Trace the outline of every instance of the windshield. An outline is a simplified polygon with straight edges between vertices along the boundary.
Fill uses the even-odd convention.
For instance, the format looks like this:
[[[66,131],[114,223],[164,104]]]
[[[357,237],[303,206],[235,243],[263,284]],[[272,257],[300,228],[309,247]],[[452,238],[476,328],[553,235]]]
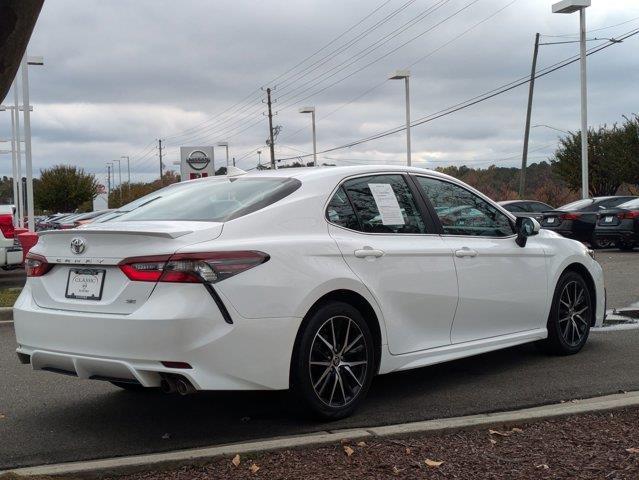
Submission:
[[[637,198],[619,205],[618,208],[629,209],[639,209],[639,198]]]
[[[232,178],[225,177],[218,179],[214,179],[184,184],[186,188],[177,188],[144,202],[135,209],[118,217],[117,221],[153,221],[172,220],[224,222],[251,213],[267,206],[287,196],[297,189],[302,184],[299,180],[288,178]]]

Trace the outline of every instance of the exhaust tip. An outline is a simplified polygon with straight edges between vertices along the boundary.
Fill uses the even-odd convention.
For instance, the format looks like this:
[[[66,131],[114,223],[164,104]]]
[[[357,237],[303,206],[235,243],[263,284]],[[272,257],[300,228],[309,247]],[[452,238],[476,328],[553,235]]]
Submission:
[[[196,392],[196,390],[193,386],[188,380],[181,378],[180,378],[176,381],[176,385],[177,391],[180,395],[187,395],[192,394]]]
[[[160,390],[164,393],[168,394],[175,393],[177,389],[175,380],[169,377],[165,377],[161,379],[160,386]]]

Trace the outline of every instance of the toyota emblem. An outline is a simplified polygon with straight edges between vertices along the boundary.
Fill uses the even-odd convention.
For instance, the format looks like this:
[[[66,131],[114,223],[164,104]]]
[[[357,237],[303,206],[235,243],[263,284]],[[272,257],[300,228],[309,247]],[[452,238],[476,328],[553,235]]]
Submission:
[[[81,254],[85,252],[86,248],[86,243],[84,239],[79,237],[76,237],[71,240],[70,247],[71,251],[75,254]]]

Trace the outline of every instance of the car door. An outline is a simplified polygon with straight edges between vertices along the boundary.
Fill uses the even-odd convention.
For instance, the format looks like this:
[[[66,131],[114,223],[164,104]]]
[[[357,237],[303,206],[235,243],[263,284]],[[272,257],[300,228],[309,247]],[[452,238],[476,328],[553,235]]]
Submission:
[[[447,180],[424,176],[415,176],[416,180],[427,200],[431,203],[441,225],[443,240],[453,252],[459,287],[459,300],[451,333],[452,343],[460,343],[541,328],[545,326],[544,314],[548,300],[546,262],[544,250],[536,238],[532,236],[524,248],[519,247],[515,241],[514,227],[509,217],[485,199],[462,186]]]
[[[329,222],[329,233],[335,240],[347,264],[377,300],[385,321],[389,349],[392,354],[402,354],[451,344],[450,331],[457,302],[457,279],[451,249],[437,233],[435,225],[414,185],[401,173],[363,176],[347,179],[335,192],[327,207],[326,215]]]

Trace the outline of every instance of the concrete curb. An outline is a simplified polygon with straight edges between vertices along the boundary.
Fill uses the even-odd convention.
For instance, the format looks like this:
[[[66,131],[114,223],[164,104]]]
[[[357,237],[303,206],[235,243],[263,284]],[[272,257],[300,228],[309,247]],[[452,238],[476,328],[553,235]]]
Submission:
[[[639,406],[639,391],[542,406],[512,411],[433,420],[380,427],[345,430],[327,431],[297,436],[262,440],[218,446],[151,454],[21,468],[4,472],[0,471],[0,475],[10,472],[22,476],[47,476],[70,475],[85,477],[98,477],[108,475],[117,475],[151,469],[163,469],[180,465],[204,463],[218,457],[320,445],[378,436],[388,436],[473,428],[534,421],[548,418],[629,407]]]
[[[13,319],[13,307],[0,307],[0,321],[12,321]]]

